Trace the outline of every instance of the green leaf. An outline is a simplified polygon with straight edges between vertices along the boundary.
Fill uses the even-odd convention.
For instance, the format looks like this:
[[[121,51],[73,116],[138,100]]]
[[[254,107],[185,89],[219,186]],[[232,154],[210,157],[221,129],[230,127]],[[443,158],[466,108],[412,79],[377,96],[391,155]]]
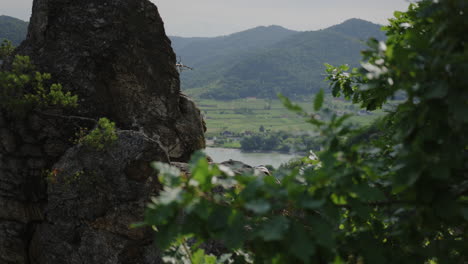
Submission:
[[[228,225],[228,221],[231,214],[231,210],[229,208],[222,206],[217,205],[213,205],[212,208],[212,213],[206,222],[208,227],[213,230],[222,230],[222,229],[227,227]]]
[[[221,237],[221,239],[225,245],[230,248],[241,248],[243,241],[247,238],[246,234],[245,227],[247,223],[245,215],[241,213],[234,209],[228,219],[228,225]]]
[[[317,242],[317,244],[319,244],[326,247],[331,248],[335,245],[334,237],[335,233],[331,224],[321,217],[312,216],[308,218],[308,223],[312,226],[314,227],[312,231],[315,238]]]
[[[264,239],[264,241],[269,241],[282,240],[289,226],[289,221],[286,217],[282,216],[276,216],[271,219],[262,224],[262,225],[259,231],[258,230],[258,235]]]
[[[206,158],[200,158],[197,163],[195,167],[192,171],[192,179],[196,181],[199,185],[202,190],[208,190],[211,186],[211,180],[213,176],[214,176],[210,170],[210,166]]]
[[[425,98],[430,99],[442,98],[446,96],[448,92],[449,86],[448,88],[448,84],[442,83],[437,84],[439,85],[435,85],[430,87],[428,92],[425,94]]]
[[[180,187],[176,187],[178,188],[164,188],[164,190],[159,194],[161,195],[157,198],[157,202],[162,205],[166,205],[170,204],[174,202],[180,202],[182,199],[182,193],[185,191]]]
[[[193,264],[216,264],[217,262],[216,257],[212,255],[206,255],[203,249],[198,249],[197,251],[192,254],[192,256],[191,260]]]
[[[270,203],[267,200],[263,199],[259,199],[252,201],[245,204],[245,208],[246,208],[258,214],[263,214],[269,211],[271,207]]]
[[[466,221],[467,220],[468,222],[468,207],[463,208],[460,210],[462,210],[462,214]]]
[[[191,262],[194,264],[204,264],[204,257],[205,253],[203,249],[199,249],[192,254]]]
[[[181,173],[181,171],[177,168],[166,163],[159,162],[155,162],[151,163],[152,168],[153,168],[159,172],[159,174],[158,178],[161,183],[171,186],[175,186],[179,184],[181,179],[180,177]]]
[[[288,234],[291,239],[289,248],[290,252],[298,258],[304,263],[310,263],[310,257],[315,254],[315,245],[314,241],[309,238],[308,233],[301,224],[296,223],[292,226],[292,230]]]
[[[319,208],[325,204],[325,200],[321,199],[322,200],[317,200],[307,196],[301,201],[301,206],[306,209],[309,209],[314,210]]]
[[[345,264],[345,263],[340,256],[336,256],[333,262],[333,264]]]
[[[130,228],[132,229],[145,227],[149,225],[145,222],[136,222],[138,223],[134,223],[130,224]]]
[[[174,225],[167,225],[169,226],[165,226],[165,228],[161,228],[158,232],[155,233],[155,240],[157,245],[160,249],[164,250],[171,246],[172,242],[173,242],[175,237],[177,237],[178,233],[178,227]]]
[[[202,151],[196,151],[196,152],[192,154],[191,158],[189,163],[191,168],[193,168],[199,165],[199,161],[203,159],[207,160],[206,159],[206,154]]]
[[[364,184],[354,185],[350,188],[352,192],[355,192],[359,197],[360,198],[365,201],[380,201],[385,199],[386,198],[382,191],[375,187],[371,187],[366,183],[362,183]]]
[[[324,100],[324,90],[322,89],[316,94],[314,102],[314,109],[315,111],[319,111],[321,108],[323,104]]]
[[[232,258],[232,253],[229,253],[221,255],[217,261],[217,264],[227,263],[231,263],[230,261]]]

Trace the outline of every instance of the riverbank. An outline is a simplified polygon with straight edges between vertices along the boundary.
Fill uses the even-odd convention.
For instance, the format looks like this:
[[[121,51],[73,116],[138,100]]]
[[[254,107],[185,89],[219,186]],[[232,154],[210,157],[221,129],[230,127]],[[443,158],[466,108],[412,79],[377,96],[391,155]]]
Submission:
[[[300,152],[280,151],[274,151],[256,150],[252,150],[246,151],[248,150],[242,150],[240,143],[238,144],[222,144],[224,145],[215,144],[213,140],[207,140],[206,143],[206,148],[227,149],[234,149],[239,150],[243,153],[261,153],[265,154],[272,153],[283,154],[297,156],[304,156],[308,154],[305,152]]]

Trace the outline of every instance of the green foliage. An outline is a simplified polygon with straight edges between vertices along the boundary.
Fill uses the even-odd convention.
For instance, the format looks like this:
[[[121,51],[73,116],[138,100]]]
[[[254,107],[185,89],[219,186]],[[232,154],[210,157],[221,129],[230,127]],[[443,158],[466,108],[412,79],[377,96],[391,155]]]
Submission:
[[[396,95],[404,98],[390,112],[370,129],[364,130],[347,125],[348,116],[333,115],[330,120],[320,120],[315,113],[308,113],[284,97],[285,106],[309,120],[324,137],[323,150],[304,159],[286,171],[277,170],[274,175],[236,175],[226,167],[209,164],[205,157],[195,156],[191,163],[191,175],[182,178],[179,171],[166,164],[155,164],[164,188],[159,197],[154,198],[146,213],[145,223],[156,228],[156,243],[163,249],[177,245],[186,237],[195,238],[194,251],[201,242],[216,239],[233,251],[243,249],[257,263],[400,263],[404,264],[427,263],[465,263],[468,258],[468,167],[467,162],[468,136],[467,43],[468,7],[464,0],[436,1],[424,0],[411,5],[407,13],[396,13],[387,29],[388,38],[387,42],[369,41],[370,49],[364,53],[365,62],[361,68],[349,72],[349,67],[327,68],[334,95],[344,95],[369,110],[380,108]],[[321,99],[319,94],[313,104],[319,109]],[[232,263],[245,263],[233,259]]]
[[[0,45],[0,61],[3,61],[9,57],[13,52],[15,48],[14,47],[11,42],[11,41],[4,39]],[[0,64],[1,66],[1,62]]]
[[[316,96],[314,102],[314,109],[315,111],[319,111],[322,108],[324,100],[324,92],[322,88]]]
[[[54,106],[73,107],[77,107],[77,102],[78,98],[76,95],[72,95],[71,92],[63,92],[63,88],[61,84],[53,84],[47,89],[43,86],[42,82],[51,78],[50,74],[41,74],[36,72],[34,81],[38,82],[34,89],[35,93],[31,94],[26,94],[24,98],[28,101],[32,102],[40,106]]]
[[[98,121],[97,126],[89,133],[80,137],[78,140],[78,142],[83,144],[88,147],[99,151],[103,151],[107,147],[113,144],[117,139],[117,135],[116,130],[115,123],[106,118],[100,118]]]
[[[266,151],[270,151],[277,150],[281,146],[282,140],[278,135],[271,134],[267,136],[268,135],[261,134],[257,134],[255,135],[244,137],[240,142],[242,151],[260,151],[258,150]],[[288,149],[285,151],[289,151],[289,147]]]
[[[230,260],[233,255],[240,255],[238,254],[226,254],[222,255],[219,259],[215,256],[210,254],[205,254],[204,250],[200,248],[194,251],[190,247],[186,241],[187,240],[182,240],[179,245],[170,247],[170,249],[166,251],[162,259],[163,259],[164,263],[179,264],[219,264],[230,263]],[[247,263],[252,263],[250,262],[244,262]]]
[[[294,134],[280,131],[278,132],[268,132],[258,133],[242,137],[240,141],[240,146],[241,150],[246,151],[269,151],[288,152],[292,151],[296,153],[299,152],[305,153],[311,150],[319,150],[322,139],[317,135],[312,135],[303,133],[301,134],[296,133]]]
[[[50,84],[51,79],[51,75],[47,73],[41,73],[35,70],[30,58],[27,56],[16,55],[13,60],[11,66],[11,70],[0,71],[0,107],[14,113],[24,113],[32,109],[39,109],[49,107],[77,107],[78,97],[68,92],[64,92],[61,84]],[[11,45],[7,42],[3,43],[0,50],[1,55],[9,56],[12,51]],[[7,59],[5,56],[3,59]]]

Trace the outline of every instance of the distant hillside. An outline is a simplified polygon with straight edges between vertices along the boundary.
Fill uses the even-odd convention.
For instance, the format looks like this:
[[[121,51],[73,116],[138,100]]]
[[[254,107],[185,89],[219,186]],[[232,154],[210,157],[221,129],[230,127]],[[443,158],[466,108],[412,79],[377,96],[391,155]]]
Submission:
[[[359,19],[349,19],[342,23],[337,25],[332,26],[326,29],[327,30],[336,32],[356,38],[360,40],[367,40],[372,37],[378,39],[385,39],[385,33],[381,29],[381,25],[374,24],[374,23]]]
[[[351,19],[339,24],[320,31],[297,32],[278,26],[258,27],[230,35],[210,38],[196,38],[171,37],[172,46],[181,62],[195,69],[191,71],[185,71],[181,74],[182,88],[189,94],[205,98],[224,99],[233,99],[249,97],[275,98],[278,91],[290,97],[312,94],[326,85],[323,81],[325,68],[324,63],[335,65],[346,64],[357,66],[361,57],[359,52],[365,48],[365,41],[371,37],[384,40],[385,34],[380,30],[381,26],[359,19]],[[28,23],[12,17],[0,16],[0,40],[4,38],[11,40],[15,45],[19,45],[26,36]]]
[[[225,36],[209,38],[193,38],[171,37],[173,47],[177,54],[185,64],[190,63],[190,65],[195,67],[209,63],[214,60],[238,54],[262,49],[280,41],[297,32],[278,26],[270,26],[266,27],[262,26]]]
[[[324,63],[337,65],[342,64],[348,64],[356,66],[361,58],[360,51],[365,48],[364,42],[371,37],[382,39],[386,36],[380,30],[381,26],[365,21],[357,19],[352,19],[323,30],[304,32],[290,32],[279,36],[275,39],[273,29],[277,30],[279,28],[262,28],[267,32],[271,30],[270,34],[264,34],[270,36],[269,41],[261,41],[259,34],[244,34],[250,31],[237,33],[236,45],[225,42],[225,47],[231,45],[230,49],[226,48],[221,54],[211,52],[214,48],[191,50],[192,44],[186,44],[183,49],[179,49],[177,44],[173,46],[177,54],[182,57],[184,64],[194,66],[196,70],[183,72],[182,77],[183,88],[192,94],[197,94],[204,98],[227,99],[232,99],[248,97],[276,97],[278,91],[288,96],[297,96],[314,93],[323,86]],[[209,47],[217,44],[211,44],[210,39],[196,40],[195,43],[203,43]],[[251,43],[249,37],[256,36],[255,41],[262,44],[252,45],[241,43]],[[193,53],[193,56],[181,55]],[[234,53],[229,52],[234,49]]]
[[[28,22],[23,21],[19,19],[3,15],[1,15],[0,18],[0,41],[4,40],[2,39],[7,39],[11,41],[16,46],[20,44],[25,38],[27,34]]]

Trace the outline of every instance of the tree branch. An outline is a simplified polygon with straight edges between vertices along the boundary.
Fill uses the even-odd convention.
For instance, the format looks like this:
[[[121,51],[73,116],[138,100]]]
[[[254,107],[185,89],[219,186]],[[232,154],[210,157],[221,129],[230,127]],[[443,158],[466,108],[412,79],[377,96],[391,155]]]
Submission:
[[[63,115],[47,113],[36,110],[35,111],[35,112],[41,115],[58,118],[75,120],[79,120],[83,121],[92,122],[96,124],[98,122],[96,119],[79,116],[67,115]]]

